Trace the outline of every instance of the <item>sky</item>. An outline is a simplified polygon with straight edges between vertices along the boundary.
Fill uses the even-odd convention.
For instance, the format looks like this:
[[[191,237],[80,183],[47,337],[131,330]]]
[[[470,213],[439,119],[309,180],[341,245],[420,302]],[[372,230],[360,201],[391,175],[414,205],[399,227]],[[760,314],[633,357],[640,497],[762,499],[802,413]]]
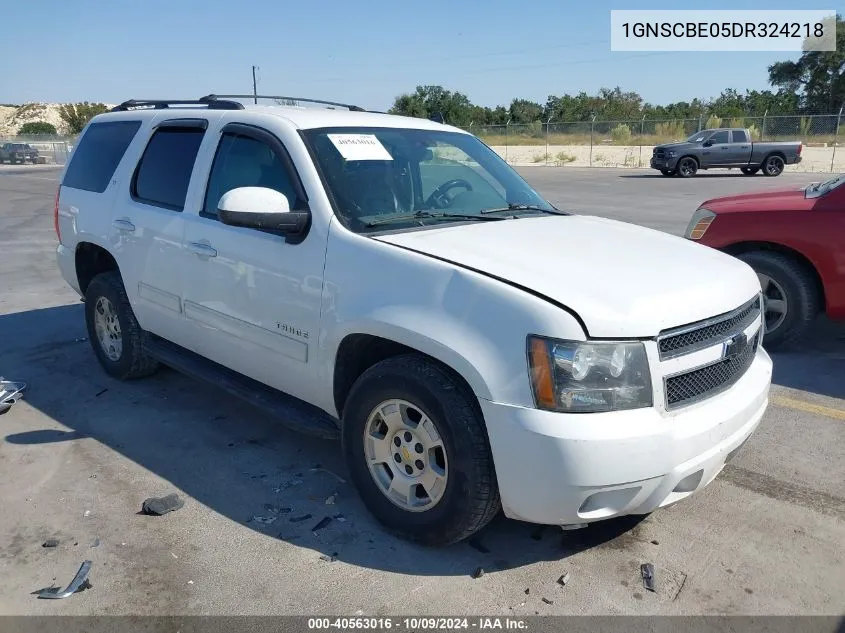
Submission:
[[[768,89],[768,64],[796,58],[798,54],[749,52],[610,52],[610,9],[678,9],[678,1],[566,0],[428,0],[421,2],[371,0],[311,2],[292,0],[116,0],[12,1],[3,9],[4,23],[0,61],[0,103],[95,101],[117,103],[130,98],[194,98],[208,94],[252,93],[252,65],[257,65],[258,93],[333,100],[378,110],[389,108],[396,96],[425,83],[463,92],[477,105],[508,105],[515,96],[544,103],[549,95],[595,93],[601,86],[639,92],[646,101],[657,104],[717,96],[723,89]],[[835,9],[839,1],[819,4],[814,0],[767,0],[766,9]],[[711,0],[706,9],[761,9],[758,0]]]

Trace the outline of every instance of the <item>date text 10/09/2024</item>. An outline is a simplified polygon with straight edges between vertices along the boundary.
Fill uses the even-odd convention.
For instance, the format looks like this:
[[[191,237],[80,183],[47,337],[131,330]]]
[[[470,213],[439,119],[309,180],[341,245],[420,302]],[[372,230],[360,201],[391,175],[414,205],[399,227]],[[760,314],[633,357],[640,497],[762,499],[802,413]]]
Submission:
[[[516,618],[490,617],[477,617],[471,618],[451,617],[345,617],[343,618],[309,618],[307,624],[308,630],[382,630],[413,631],[430,630],[434,631],[445,630],[524,630],[528,629],[526,621]]]

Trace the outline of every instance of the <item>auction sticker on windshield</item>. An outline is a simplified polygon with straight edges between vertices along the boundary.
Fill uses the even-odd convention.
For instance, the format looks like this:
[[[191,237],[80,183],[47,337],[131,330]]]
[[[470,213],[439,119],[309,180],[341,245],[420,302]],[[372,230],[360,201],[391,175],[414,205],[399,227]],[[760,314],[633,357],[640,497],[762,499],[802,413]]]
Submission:
[[[393,160],[392,157],[374,134],[328,134],[327,136],[338,150],[343,158],[347,160]]]

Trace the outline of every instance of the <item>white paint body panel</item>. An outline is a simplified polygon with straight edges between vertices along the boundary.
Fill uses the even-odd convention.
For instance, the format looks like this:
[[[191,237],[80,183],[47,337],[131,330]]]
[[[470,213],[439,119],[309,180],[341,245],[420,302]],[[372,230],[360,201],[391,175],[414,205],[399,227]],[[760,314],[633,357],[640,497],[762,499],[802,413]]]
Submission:
[[[117,261],[140,326],[226,366],[338,415],[334,399],[335,359],[345,336],[363,334],[388,338],[436,358],[463,376],[479,400],[489,435],[505,512],[522,520],[553,524],[580,523],[628,513],[647,512],[704,488],[720,470],[728,453],[741,444],[756,427],[766,406],[772,363],[762,348],[748,372],[733,387],[702,402],[673,411],[664,409],[663,376],[718,358],[719,351],[711,348],[661,363],[654,338],[661,331],[733,310],[759,293],[759,281],[748,266],[697,244],[639,227],[591,217],[550,217],[445,226],[433,229],[368,237],[349,232],[335,217],[323,185],[297,129],[327,126],[384,126],[458,130],[427,121],[375,114],[279,107],[250,107],[241,111],[172,110],[107,114],[97,120],[137,118],[145,122],[120,164],[106,195],[64,190],[59,204],[62,242],[57,251],[59,270],[70,285],[79,290],[73,258],[79,242],[91,242],[109,250]],[[274,235],[226,225],[199,214],[221,128],[230,121],[251,124],[275,134],[289,151],[309,200],[312,219],[308,237],[296,245]],[[645,339],[656,403],[651,408],[611,413],[568,415],[535,409],[526,360],[526,338],[530,333],[576,341],[592,337]],[[128,195],[129,180],[157,117],[207,117],[209,121],[182,214],[137,204]],[[192,243],[212,245],[218,255],[207,258],[189,250]],[[113,229],[112,220],[126,218],[137,227],[128,235]],[[607,502],[601,508],[582,507],[594,494]],[[691,477],[699,477],[692,490],[675,490]],[[752,335],[761,325],[759,320],[746,329]]]

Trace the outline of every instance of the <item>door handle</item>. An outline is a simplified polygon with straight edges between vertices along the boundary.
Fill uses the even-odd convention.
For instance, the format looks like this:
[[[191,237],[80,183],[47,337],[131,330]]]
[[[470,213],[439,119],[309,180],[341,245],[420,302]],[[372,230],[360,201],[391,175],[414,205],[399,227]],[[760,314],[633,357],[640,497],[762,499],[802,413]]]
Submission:
[[[134,232],[136,228],[132,222],[127,219],[117,219],[112,222],[113,227],[119,231],[124,232]]]
[[[217,250],[208,244],[200,242],[192,242],[188,244],[189,250],[195,254],[201,257],[217,257]]]

